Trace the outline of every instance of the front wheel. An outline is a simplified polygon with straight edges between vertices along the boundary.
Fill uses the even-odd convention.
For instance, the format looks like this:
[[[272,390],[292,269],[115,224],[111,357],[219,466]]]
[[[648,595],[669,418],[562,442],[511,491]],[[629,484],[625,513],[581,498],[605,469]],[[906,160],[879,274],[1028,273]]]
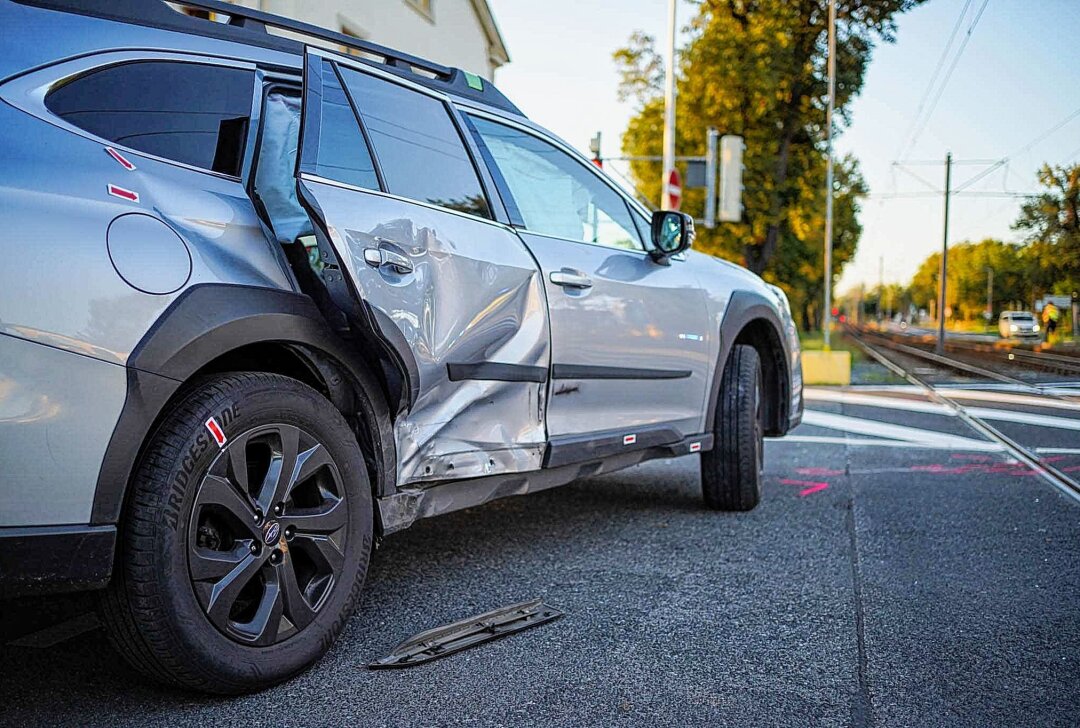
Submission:
[[[142,456],[128,496],[114,578],[102,600],[102,616],[115,646],[138,670],[166,682],[203,691],[228,694],[256,690],[292,677],[327,651],[356,604],[367,569],[372,539],[372,497],[362,455],[353,433],[339,412],[317,391],[293,379],[259,372],[215,376],[194,387],[165,415]]]
[[[757,350],[748,345],[735,345],[724,368],[714,426],[715,442],[713,449],[701,455],[702,490],[705,503],[709,508],[726,511],[750,511],[760,502],[764,449],[763,392],[760,359]]]

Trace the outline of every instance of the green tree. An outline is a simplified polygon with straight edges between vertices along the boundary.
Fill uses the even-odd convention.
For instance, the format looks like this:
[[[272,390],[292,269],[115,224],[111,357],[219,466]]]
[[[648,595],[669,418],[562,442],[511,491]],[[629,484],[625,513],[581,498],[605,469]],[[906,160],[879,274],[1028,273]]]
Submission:
[[[699,232],[699,248],[743,263],[753,271],[783,285],[791,297],[804,299],[803,318],[816,319],[805,284],[813,280],[820,289],[825,148],[824,135],[826,80],[827,0],[703,0],[689,27],[689,42],[678,55],[677,155],[703,155],[708,126],[745,138],[743,221]],[[841,130],[848,123],[849,103],[860,91],[875,42],[893,40],[895,15],[919,4],[924,0],[838,0],[836,127]],[[615,56],[622,72],[621,97],[636,99],[640,105],[623,138],[623,151],[632,157],[662,154],[662,63],[649,36],[638,32]],[[835,231],[837,272],[853,253],[859,234],[857,196],[866,191],[855,160],[848,158],[838,164]],[[641,191],[653,200],[660,198],[660,163],[633,162],[632,172]],[[684,208],[698,213],[703,207],[703,191],[684,190]]]
[[[947,295],[946,303],[951,310],[951,319],[971,321],[981,319],[986,309],[987,278],[993,275],[993,293],[992,314],[995,318],[1002,310],[1018,306],[1027,306],[1032,299],[1032,287],[1026,249],[1020,245],[992,239],[986,239],[978,243],[962,242],[950,246]],[[914,276],[909,289],[911,300],[917,306],[936,313],[940,259],[940,253],[933,253],[925,259]]]
[[[1027,200],[1022,207],[1014,228],[1025,233],[1026,253],[1035,297],[1047,293],[1070,293],[1080,287],[1080,164],[1069,167],[1054,167],[1044,164],[1037,178],[1046,191]]]

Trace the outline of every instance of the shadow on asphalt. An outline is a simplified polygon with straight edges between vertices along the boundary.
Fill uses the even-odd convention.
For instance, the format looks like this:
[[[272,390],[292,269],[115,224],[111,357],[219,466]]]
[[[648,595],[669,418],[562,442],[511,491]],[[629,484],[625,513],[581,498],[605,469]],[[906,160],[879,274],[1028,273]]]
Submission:
[[[418,580],[453,582],[460,572],[480,563],[521,561],[580,539],[585,531],[591,540],[604,538],[601,531],[629,526],[645,518],[665,528],[664,517],[703,512],[697,480],[682,478],[675,482],[663,482],[654,477],[662,461],[647,470],[639,468],[590,479],[526,497],[515,497],[420,522],[405,531],[387,537],[373,557],[361,606],[345,628],[351,632],[382,631],[388,647],[403,635],[394,626],[394,618]],[[181,691],[157,683],[133,670],[113,648],[101,627],[47,647],[23,647],[9,644],[16,639],[93,611],[93,594],[24,598],[0,603],[0,696],[34,696],[63,685],[63,690],[93,696],[109,704],[153,702],[157,710],[213,704],[231,700]],[[740,518],[733,514],[708,514],[712,517]]]

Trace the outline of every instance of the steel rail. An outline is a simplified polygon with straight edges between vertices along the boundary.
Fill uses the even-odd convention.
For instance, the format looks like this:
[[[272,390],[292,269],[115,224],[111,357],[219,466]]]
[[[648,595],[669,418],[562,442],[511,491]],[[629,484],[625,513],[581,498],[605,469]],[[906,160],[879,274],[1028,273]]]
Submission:
[[[851,339],[870,356],[890,370],[927,392],[928,397],[950,409],[967,424],[988,439],[999,444],[1010,456],[1023,463],[1056,489],[1080,505],[1080,483],[1049,463],[1044,462],[1021,445],[981,418],[969,413],[963,405],[948,397],[922,378],[885,356],[872,345],[863,339],[862,334],[851,327],[847,327],[847,332]]]
[[[847,331],[852,338],[858,341],[860,337],[872,337],[878,340],[879,345],[914,357],[923,359],[954,370],[975,374],[982,377],[992,379],[1037,392],[1041,391],[1038,387],[1022,380],[949,357],[926,351],[919,348],[898,342],[889,337],[879,334],[859,331],[853,327],[847,327]]]

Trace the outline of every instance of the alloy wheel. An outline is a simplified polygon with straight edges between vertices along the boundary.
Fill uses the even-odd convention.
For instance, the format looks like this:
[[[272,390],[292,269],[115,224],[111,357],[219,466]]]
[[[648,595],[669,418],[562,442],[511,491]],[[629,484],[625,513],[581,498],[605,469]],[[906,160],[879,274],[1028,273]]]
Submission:
[[[301,429],[285,423],[256,427],[227,442],[201,481],[190,518],[187,556],[190,577],[196,597],[212,623],[229,638],[248,645],[269,646],[294,636],[313,620],[340,579],[348,530],[347,496],[338,469],[326,448]]]

